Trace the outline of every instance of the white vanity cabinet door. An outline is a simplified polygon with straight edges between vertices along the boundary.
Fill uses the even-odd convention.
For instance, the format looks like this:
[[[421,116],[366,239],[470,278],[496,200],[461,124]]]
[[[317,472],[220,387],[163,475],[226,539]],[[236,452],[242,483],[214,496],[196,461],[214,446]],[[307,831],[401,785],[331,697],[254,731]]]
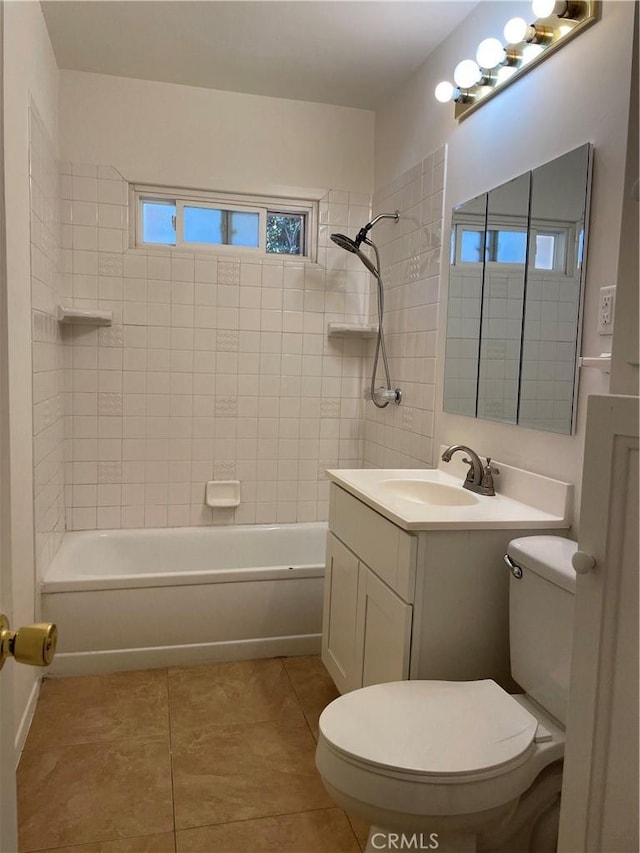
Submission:
[[[344,693],[362,686],[362,642],[359,637],[356,617],[358,604],[359,564],[357,557],[329,532],[328,536],[324,594],[322,645],[322,660],[340,692]]]
[[[407,679],[409,674],[412,617],[413,607],[401,599],[364,564],[360,561],[360,570],[357,617],[357,636],[362,649],[362,686]]]

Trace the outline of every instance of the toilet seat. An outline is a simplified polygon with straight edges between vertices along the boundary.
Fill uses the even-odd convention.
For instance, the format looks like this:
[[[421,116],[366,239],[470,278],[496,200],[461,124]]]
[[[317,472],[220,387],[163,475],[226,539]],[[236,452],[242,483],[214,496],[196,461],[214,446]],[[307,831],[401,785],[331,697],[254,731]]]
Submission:
[[[353,761],[379,772],[424,777],[424,782],[443,784],[493,776],[523,761],[532,749],[539,721],[510,695],[491,680],[460,682],[414,680],[374,685],[342,696],[329,705],[320,716],[320,732],[329,747]]]

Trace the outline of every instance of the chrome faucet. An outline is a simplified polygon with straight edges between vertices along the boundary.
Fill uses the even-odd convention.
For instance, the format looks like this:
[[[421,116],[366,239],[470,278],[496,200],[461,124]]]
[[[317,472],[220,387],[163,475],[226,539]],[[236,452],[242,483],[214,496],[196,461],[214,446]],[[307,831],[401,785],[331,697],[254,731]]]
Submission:
[[[495,491],[493,479],[493,474],[498,475],[500,470],[491,465],[491,458],[487,457],[486,465],[484,465],[477,453],[467,446],[461,445],[454,445],[447,448],[442,455],[442,461],[446,462],[450,461],[454,453],[461,451],[467,453],[470,458],[462,459],[470,467],[463,485],[464,488],[476,493],[487,496],[495,496]]]

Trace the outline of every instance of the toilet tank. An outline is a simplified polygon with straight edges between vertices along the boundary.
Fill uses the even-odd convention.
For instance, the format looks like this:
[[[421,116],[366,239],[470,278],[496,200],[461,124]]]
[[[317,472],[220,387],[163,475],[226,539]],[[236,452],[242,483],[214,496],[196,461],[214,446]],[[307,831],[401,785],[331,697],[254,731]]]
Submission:
[[[571,557],[577,549],[577,542],[558,536],[531,536],[512,540],[508,545],[506,561],[516,567],[511,571],[509,606],[511,675],[528,695],[564,725],[566,721],[570,671],[575,587],[575,573],[571,564]]]

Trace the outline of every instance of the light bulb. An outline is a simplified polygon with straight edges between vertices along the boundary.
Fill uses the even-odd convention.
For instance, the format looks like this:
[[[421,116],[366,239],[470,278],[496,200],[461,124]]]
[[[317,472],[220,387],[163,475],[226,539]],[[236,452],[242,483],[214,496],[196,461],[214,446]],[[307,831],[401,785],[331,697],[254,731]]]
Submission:
[[[555,0],[533,0],[532,5],[533,14],[538,18],[546,18],[553,14],[556,4]]]
[[[516,17],[508,21],[504,28],[504,39],[510,44],[518,44],[525,40],[529,34],[530,27],[527,23],[524,18]]]
[[[505,54],[504,48],[501,42],[496,38],[486,38],[479,45],[476,54],[476,59],[478,64],[481,68],[490,69],[494,68],[504,60]]]
[[[455,90],[454,86],[448,81],[442,81],[435,87],[435,91],[434,93],[436,98],[439,102],[444,103],[451,101],[453,98]]]
[[[466,59],[460,62],[454,70],[454,79],[456,84],[461,88],[468,89],[475,85],[482,77],[481,71],[477,63],[473,60]]]
[[[564,24],[566,25],[561,25],[559,28],[559,34],[562,38],[563,37],[567,35],[572,31],[572,27],[568,25]]]

